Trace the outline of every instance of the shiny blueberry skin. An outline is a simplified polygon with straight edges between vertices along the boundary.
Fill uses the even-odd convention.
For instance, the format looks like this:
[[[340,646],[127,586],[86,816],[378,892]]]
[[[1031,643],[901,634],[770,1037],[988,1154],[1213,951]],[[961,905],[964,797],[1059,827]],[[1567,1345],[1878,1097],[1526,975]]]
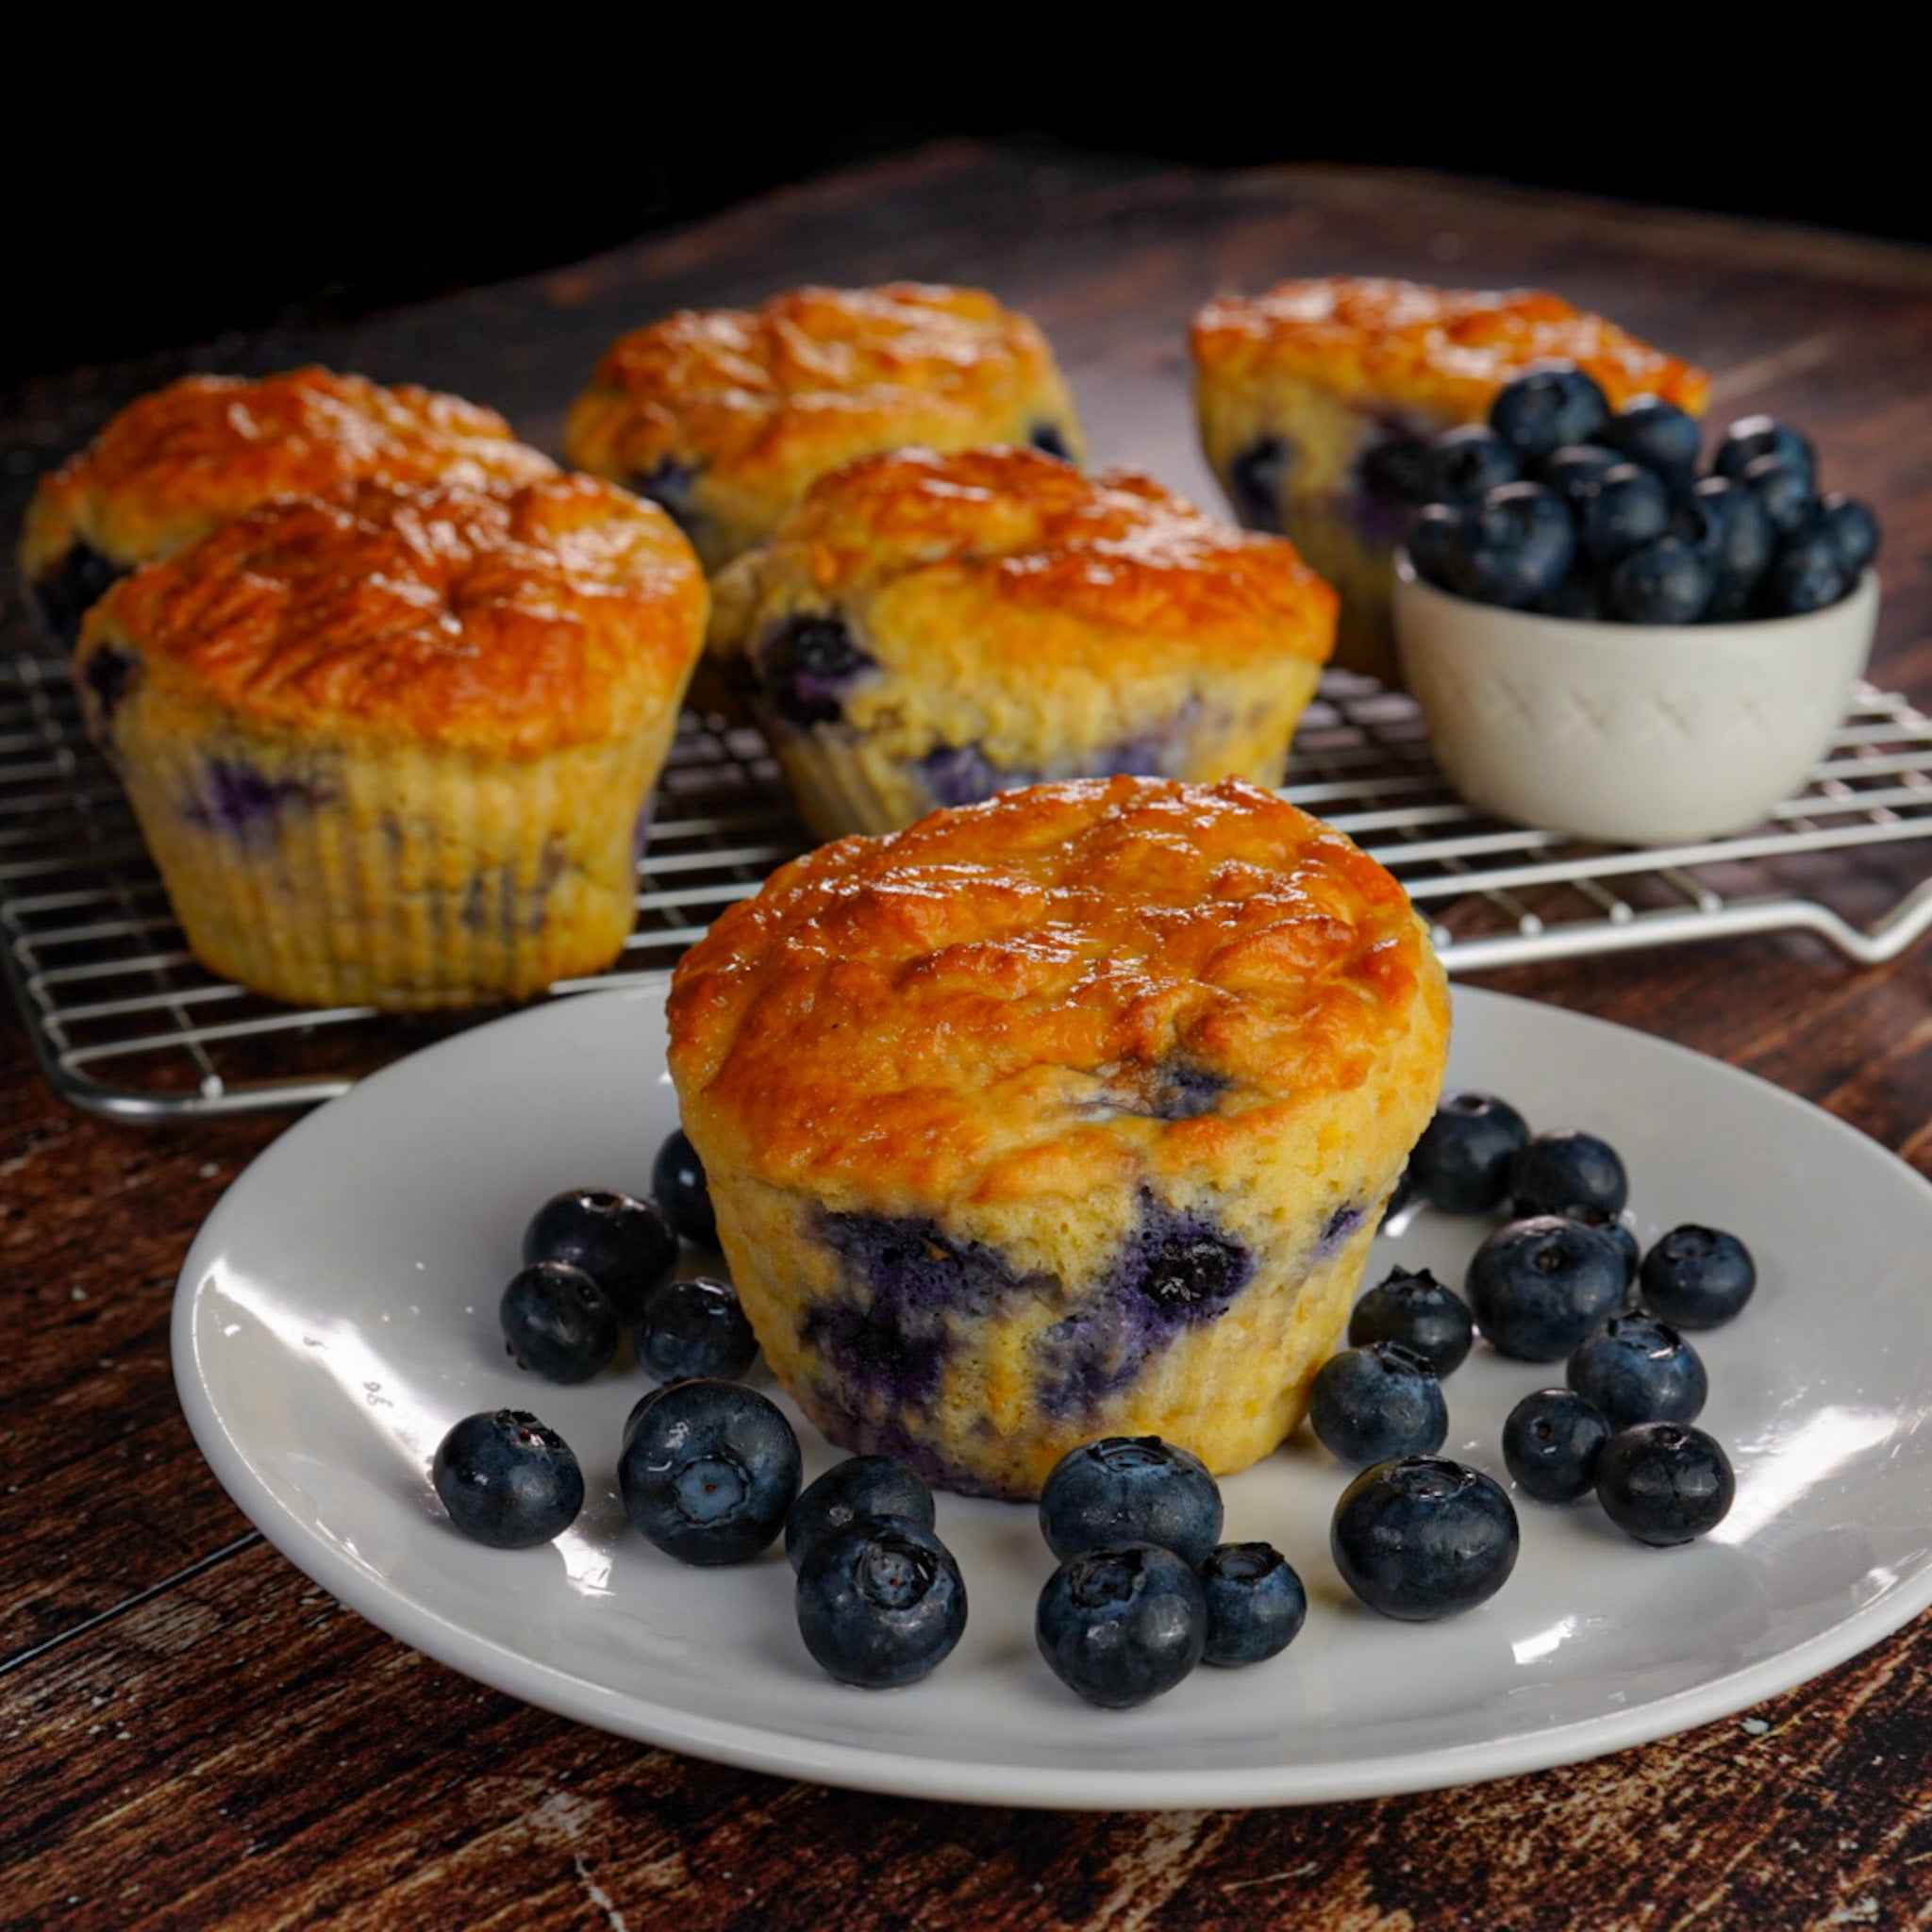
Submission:
[[[1728,1322],[1743,1308],[1757,1285],[1755,1263],[1747,1247],[1731,1233],[1688,1223],[1664,1233],[1643,1257],[1639,1276],[1639,1294],[1643,1307],[1679,1329],[1706,1330]]]
[[[1600,1452],[1611,1434],[1610,1424],[1594,1405],[1572,1389],[1547,1388],[1522,1398],[1506,1420],[1501,1445],[1508,1473],[1524,1492],[1539,1502],[1559,1504],[1576,1502],[1592,1491]]]
[[[1307,1597],[1298,1574],[1276,1549],[1265,1542],[1218,1544],[1202,1565],[1199,1572],[1208,1611],[1203,1661],[1223,1668],[1241,1668],[1279,1654],[1299,1633],[1306,1619]]]
[[[521,1270],[506,1287],[499,1301],[499,1318],[507,1347],[520,1366],[556,1383],[570,1384],[590,1380],[608,1365],[616,1352],[623,1326],[615,1306],[597,1281],[582,1270],[560,1261],[539,1261]]]
[[[1630,462],[1621,462],[1605,471],[1579,491],[1576,501],[1578,534],[1583,552],[1600,568],[1606,568],[1665,535],[1672,524],[1673,503],[1669,486],[1656,473]]]
[[[665,1383],[705,1376],[736,1381],[751,1368],[758,1344],[731,1284],[712,1277],[699,1276],[664,1283],[648,1297],[634,1331],[634,1346],[641,1366]]]
[[[1438,1457],[1410,1457],[1375,1465],[1354,1478],[1338,1502],[1331,1526],[1331,1552],[1344,1581],[1369,1607],[1401,1621],[1431,1621],[1470,1608],[1494,1595],[1513,1570],[1521,1541],[1518,1523],[1507,1494],[1491,1478],[1475,1470]]]
[[[1245,527],[1278,531],[1282,525],[1281,504],[1283,489],[1292,462],[1292,454],[1279,439],[1264,436],[1237,455],[1229,464],[1229,492],[1241,522]]]
[[[1424,581],[1457,595],[1471,595],[1468,561],[1469,522],[1467,505],[1442,503],[1424,506],[1410,520],[1404,542],[1417,575]]]
[[[1668,1324],[1643,1311],[1612,1316],[1582,1341],[1570,1358],[1566,1377],[1571,1388],[1600,1409],[1613,1428],[1620,1429],[1642,1421],[1692,1422],[1703,1409],[1709,1391],[1707,1372],[1694,1348]]]
[[[1761,584],[1757,601],[1759,613],[1771,617],[1805,614],[1839,603],[1854,586],[1840,565],[1837,550],[1829,536],[1812,527],[1783,546]]]
[[[651,1291],[663,1281],[677,1257],[677,1238],[664,1213],[655,1205],[613,1189],[573,1189],[550,1198],[532,1218],[523,1237],[522,1258],[525,1264],[550,1260],[565,1262],[591,1275],[608,1295],[624,1322],[635,1321]]]
[[[432,1483],[455,1527],[471,1540],[500,1548],[525,1548],[553,1540],[574,1522],[583,1503],[584,1486],[578,1460],[563,1440],[528,1412],[504,1409],[470,1415],[454,1425],[439,1444],[432,1462]]]
[[[1697,420],[1674,404],[1653,394],[1643,394],[1629,399],[1603,429],[1600,440],[1620,453],[1627,460],[1641,465],[1672,481],[1687,480],[1695,470],[1701,447],[1701,429]]]
[[[1573,364],[1553,362],[1525,372],[1499,389],[1490,408],[1490,425],[1527,460],[1535,463],[1566,445],[1598,441],[1610,418],[1607,398],[1592,377]]]
[[[1507,1192],[1517,1217],[1561,1213],[1573,1207],[1593,1207],[1612,1216],[1620,1214],[1628,1202],[1628,1174],[1614,1149],[1595,1136],[1576,1129],[1558,1129],[1537,1135],[1512,1158],[1507,1178]]]
[[[1066,1559],[1043,1586],[1036,1610],[1036,1640],[1042,1657],[1061,1681],[1088,1702],[1108,1708],[1133,1708],[1173,1689],[1195,1667],[1204,1655],[1208,1620],[1206,1594],[1193,1568],[1170,1549],[1142,1541],[1084,1551]]]
[[[1440,1210],[1458,1214],[1486,1213],[1504,1200],[1510,1160],[1529,1142],[1530,1131],[1521,1113],[1498,1097],[1476,1091],[1444,1094],[1408,1158],[1408,1184]]]
[[[1447,1429],[1447,1409],[1438,1377],[1425,1358],[1396,1342],[1380,1341],[1339,1351],[1321,1366],[1309,1390],[1308,1423],[1319,1441],[1340,1460],[1357,1470],[1399,1457],[1431,1455],[1441,1447]]]
[[[1386,1341],[1399,1344],[1427,1361],[1439,1379],[1447,1376],[1465,1360],[1473,1341],[1473,1319],[1465,1303],[1425,1269],[1412,1272],[1398,1267],[1359,1299],[1351,1313],[1346,1339],[1353,1348]]]
[[[1574,511],[1585,490],[1609,470],[1629,460],[1615,451],[1596,443],[1564,445],[1538,465],[1537,477],[1559,495]]]
[[[1522,1360],[1547,1361],[1567,1357],[1601,1321],[1623,1307],[1628,1287],[1623,1258],[1608,1239],[1574,1222],[1548,1214],[1511,1222],[1492,1233],[1477,1249],[1469,1265],[1464,1292],[1480,1331],[1500,1353]]]
[[[813,1658],[838,1681],[866,1689],[883,1689],[917,1681],[934,1670],[955,1648],[967,1624],[967,1594],[957,1561],[927,1525],[904,1517],[887,1517],[855,1523],[814,1540],[798,1567],[794,1604],[801,1635]]]
[[[1549,594],[1568,573],[1576,550],[1575,525],[1568,510],[1555,493],[1540,483],[1523,482],[1500,486],[1487,492],[1467,513],[1464,564],[1469,595],[1477,601],[1515,608],[1531,608]]]
[[[777,1538],[798,1491],[802,1464],[796,1437],[782,1414],[765,1396],[738,1383],[702,1379],[668,1385],[634,1416],[631,1434],[619,1460],[619,1484],[630,1521],[655,1546],[684,1562],[704,1566],[738,1562],[755,1557]]]
[[[1038,1506],[1041,1532],[1055,1555],[1063,1559],[1093,1548],[1146,1541],[1175,1551],[1186,1562],[1198,1565],[1220,1539],[1224,1509],[1219,1490],[1204,1463],[1188,1451],[1153,1436],[1136,1438],[1109,1437],[1074,1448],[1058,1461],[1043,1485]]]
[[[1774,454],[1757,458],[1744,466],[1740,477],[1742,486],[1754,494],[1768,516],[1779,541],[1788,541],[1806,529],[1819,511],[1811,472],[1796,467]]]
[[[1678,1544],[1704,1535],[1724,1518],[1735,1495],[1735,1478],[1725,1453],[1713,1438],[1691,1425],[1670,1422],[1641,1423],[1612,1435],[1599,1457],[1595,1491],[1606,1512],[1620,1529],[1638,1541],[1659,1548]]]
[[[868,1520],[888,1517],[905,1519],[929,1530],[935,1523],[935,1500],[930,1487],[915,1473],[891,1457],[872,1455],[847,1458],[825,1472],[801,1492],[788,1514],[784,1531],[786,1555],[794,1571],[800,1568],[807,1551],[822,1538]]]
[[[1849,580],[1854,581],[1874,560],[1880,544],[1880,529],[1876,517],[1865,503],[1836,491],[1821,500],[1814,528],[1831,543],[1841,570]]]
[[[1706,616],[1722,622],[1743,616],[1774,557],[1777,538],[1768,514],[1755,493],[1735,478],[1716,476],[1700,479],[1679,506],[1672,529],[1705,559],[1712,572],[1712,591]]]
[[[682,1238],[699,1246],[715,1248],[717,1241],[716,1224],[704,1168],[688,1137],[679,1128],[667,1138],[655,1159],[651,1188],[658,1206]]]
[[[1565,1219],[1574,1221],[1598,1232],[1613,1244],[1624,1260],[1627,1281],[1635,1281],[1641,1259],[1641,1252],[1634,1230],[1620,1218],[1599,1208],[1584,1205],[1571,1204],[1553,1210]]]
[[[1752,462],[1769,456],[1809,477],[1815,476],[1817,465],[1813,447],[1798,431],[1762,413],[1735,421],[1728,427],[1712,461],[1714,474],[1739,478]]]
[[[1513,448],[1486,425],[1463,425],[1437,436],[1429,448],[1429,482],[1434,501],[1447,503],[1480,498],[1489,489],[1522,478],[1521,461]]]
[[[1680,538],[1665,534],[1621,558],[1603,582],[1606,612],[1616,621],[1636,625],[1686,625],[1697,622],[1709,608],[1715,581],[1711,566],[1698,551]]]

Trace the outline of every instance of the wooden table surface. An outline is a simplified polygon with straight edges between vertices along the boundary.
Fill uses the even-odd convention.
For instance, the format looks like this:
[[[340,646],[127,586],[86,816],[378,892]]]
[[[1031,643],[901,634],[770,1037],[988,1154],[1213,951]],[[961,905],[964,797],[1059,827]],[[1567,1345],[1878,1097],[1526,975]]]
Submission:
[[[1757,1711],[1597,1761],[1449,1792],[1296,1809],[1097,1816],[956,1807],[784,1783],[606,1737],[522,1706],[409,1652],[329,1599],[250,1530],[194,1450],[171,1385],[167,1321],[175,1276],[194,1229],[279,1120],[156,1130],[112,1126],[67,1110],[37,1077],[17,1018],[0,1019],[0,1275],[6,1283],[0,1515],[0,1922],[8,1924],[807,1927],[1291,1925],[1320,1928],[1762,1927],[1932,1924],[1932,1616]],[[29,480],[135,392],[193,366],[266,370],[304,357],[458,390],[504,408],[531,439],[555,448],[563,409],[608,337],[681,304],[740,303],[805,278],[855,283],[903,275],[985,283],[1043,323],[1068,368],[1102,459],[1138,463],[1211,504],[1186,404],[1184,325],[1204,296],[1289,275],[1348,271],[1554,288],[1715,371],[1719,413],[1774,408],[1814,433],[1835,484],[1874,500],[1888,522],[1880,681],[1932,699],[1932,255],[1875,243],[1391,175],[1299,168],[1224,176],[1049,152],[945,146],[771,197],[575,267],[329,329],[281,332],[31,385],[2,403],[0,511],[11,529]],[[1637,1025],[1745,1067],[1824,1107],[1932,1173],[1932,946],[1862,971],[1795,934],[1485,974],[1484,982]]]

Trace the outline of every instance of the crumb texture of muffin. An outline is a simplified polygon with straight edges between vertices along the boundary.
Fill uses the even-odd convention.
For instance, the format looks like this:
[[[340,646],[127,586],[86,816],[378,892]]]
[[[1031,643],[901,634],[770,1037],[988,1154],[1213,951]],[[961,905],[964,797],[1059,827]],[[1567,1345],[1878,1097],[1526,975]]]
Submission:
[[[1257,787],[1122,777],[1037,787],[933,815],[902,833],[836,841],[780,870],[757,897],[728,909],[677,967],[670,998],[670,1062],[686,1128],[707,1168],[725,1257],[773,1372],[824,1434],[846,1448],[896,1455],[946,1488],[1011,1498],[1031,1497],[1067,1449],[1104,1434],[1160,1434],[1226,1474],[1267,1455],[1301,1419],[1311,1376],[1337,1342],[1387,1198],[1438,1097],[1450,1021],[1445,977],[1398,883],[1341,835]]]
[[[71,648],[85,610],[116,578],[142,565],[167,558],[225,521],[277,497],[325,492],[351,483],[521,483],[555,472],[547,457],[518,442],[502,416],[458,397],[408,384],[388,389],[359,375],[308,366],[258,379],[192,375],[138,399],[113,416],[90,444],[39,482],[24,524],[20,566],[48,633]]]
[[[745,691],[812,824],[825,836],[902,828],[938,807],[974,803],[1014,786],[1124,773],[1207,782],[1232,775],[1280,783],[1291,737],[1333,645],[1336,597],[1285,540],[1220,524],[1135,472],[1083,473],[1027,448],[941,453],[911,448],[858,460],[821,478],[768,541],[717,577],[709,648],[723,674]]]
[[[1086,446],[1073,401],[1045,338],[1033,323],[977,289],[895,282],[855,291],[810,287],[781,292],[756,309],[682,311],[622,338],[608,353],[568,418],[565,447],[570,461],[659,501],[685,527],[708,570],[715,571],[765,536],[819,475],[861,456],[912,444],[947,450],[1025,443],[1077,463]]]
[[[517,487],[359,485],[327,498],[282,498],[225,523],[196,543],[116,583],[86,617],[75,668],[90,729],[118,770],[193,953],[213,972],[295,1004],[435,1008],[523,997],[563,976],[601,970],[619,952],[635,916],[635,833],[665,758],[706,622],[708,593],[690,546],[660,510],[594,478],[551,474]]]
[[[1657,394],[1696,415],[1709,399],[1705,373],[1551,293],[1455,291],[1388,279],[1330,277],[1282,283],[1257,296],[1217,298],[1199,310],[1191,328],[1196,406],[1204,452],[1243,525],[1290,535],[1342,597],[1338,663],[1391,683],[1398,681],[1390,614],[1391,556],[1423,487],[1427,441],[1447,428],[1483,420],[1496,390],[1537,362],[1571,360],[1594,377],[1615,408],[1641,393]]]

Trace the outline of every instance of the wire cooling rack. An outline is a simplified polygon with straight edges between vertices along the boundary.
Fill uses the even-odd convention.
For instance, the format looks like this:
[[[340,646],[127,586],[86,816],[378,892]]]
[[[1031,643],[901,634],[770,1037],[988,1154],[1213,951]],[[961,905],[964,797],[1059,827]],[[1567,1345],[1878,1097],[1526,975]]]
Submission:
[[[1660,851],[1599,847],[1474,816],[1450,791],[1431,757],[1418,709],[1407,696],[1335,673],[1302,722],[1285,795],[1345,830],[1393,871],[1432,924],[1438,948],[1452,972],[1779,928],[1809,928],[1861,962],[1891,957],[1932,923],[1932,883],[1913,842],[1932,838],[1932,724],[1900,696],[1863,688],[1808,787],[1748,834]],[[87,740],[63,662],[26,655],[0,663],[0,964],[47,1078],[73,1104],[101,1114],[146,1123],[308,1105],[338,1094],[377,1065],[487,1015],[397,1019],[362,1008],[291,1010],[209,974],[192,958],[115,779]],[[636,928],[611,973],[555,988],[565,994],[663,970],[719,911],[810,842],[758,733],[688,714],[665,775],[653,833],[639,868]]]

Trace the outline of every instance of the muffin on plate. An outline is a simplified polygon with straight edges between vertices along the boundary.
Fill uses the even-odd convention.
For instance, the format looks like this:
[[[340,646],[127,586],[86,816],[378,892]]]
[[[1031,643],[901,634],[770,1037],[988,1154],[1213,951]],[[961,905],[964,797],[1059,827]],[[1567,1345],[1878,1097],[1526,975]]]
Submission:
[[[1549,293],[1448,291],[1395,280],[1332,277],[1282,283],[1256,297],[1219,297],[1197,313],[1191,332],[1197,409],[1205,453],[1244,525],[1288,533],[1342,596],[1337,663],[1391,683],[1398,681],[1390,611],[1391,553],[1426,486],[1425,445],[1447,427],[1483,421],[1496,390],[1535,363],[1572,360],[1597,381],[1614,408],[1640,394],[1656,394],[1696,415],[1708,399],[1705,374]]]
[[[1212,520],[1142,475],[1120,471],[1091,476],[1027,448],[944,454],[911,448],[863,459],[821,478],[769,540],[718,576],[709,648],[724,675],[740,682],[813,824],[824,836],[903,827],[929,810],[1047,779],[1126,773],[1205,781],[1234,775],[1278,784],[1295,724],[1314,691],[1333,640],[1335,596],[1283,539],[1243,532]]]
[[[958,1491],[1028,1498],[1066,1450],[1101,1435],[1158,1433],[1225,1474],[1265,1456],[1300,1420],[1311,1376],[1338,1341],[1387,1196],[1438,1098],[1450,1016],[1442,969],[1398,883],[1345,838],[1258,787],[1122,777],[1041,786],[935,814],[902,833],[836,841],[779,870],[756,898],[730,908],[675,969],[669,1006],[669,1058],[686,1129],[705,1165],[732,1275],[774,1374],[832,1441],[901,1458]]]
[[[215,375],[190,376],[138,399],[112,417],[90,445],[40,481],[28,508],[18,554],[23,579],[49,637],[71,649],[85,611],[113,581],[141,565],[166,558],[225,521],[277,496],[322,492],[358,479],[391,483],[525,481],[555,470],[546,457],[519,443],[501,416],[459,398],[413,386],[384,388],[361,376],[307,367],[255,380]]]
[[[90,727],[118,770],[193,953],[213,972],[294,1004],[435,1008],[514,998],[610,963],[634,922],[634,835],[665,758],[705,625],[708,591],[689,546],[662,511],[592,477],[551,475],[517,487],[357,485],[333,496],[283,498],[225,523],[198,542],[116,583],[86,617],[75,666]]]
[[[855,458],[912,443],[947,450],[1003,443],[1029,444],[1077,462],[1085,444],[1070,394],[1044,337],[1033,323],[980,290],[898,282],[870,289],[805,288],[781,293],[754,310],[682,311],[623,338],[609,350],[567,421],[565,446],[570,461],[658,501],[680,522],[710,572],[764,538],[818,475]]]

